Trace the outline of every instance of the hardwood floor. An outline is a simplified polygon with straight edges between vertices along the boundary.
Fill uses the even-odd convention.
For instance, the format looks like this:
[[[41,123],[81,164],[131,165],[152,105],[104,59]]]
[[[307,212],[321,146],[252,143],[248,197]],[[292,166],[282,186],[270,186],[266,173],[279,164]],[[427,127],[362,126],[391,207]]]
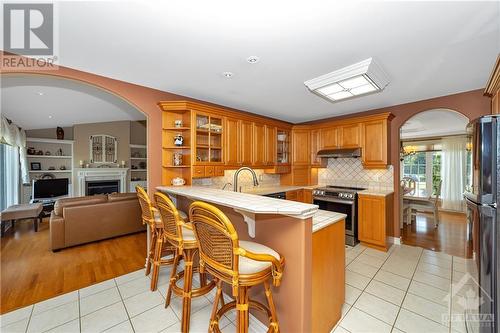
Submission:
[[[144,267],[146,248],[146,233],[143,232],[65,249],[54,253],[49,248],[49,226],[48,219],[44,219],[38,232],[34,233],[32,221],[28,220],[16,222],[15,234],[10,229],[1,240],[0,263],[0,285],[1,289],[0,304],[0,314],[65,293],[75,290],[131,272]]]
[[[465,214],[460,214],[440,212],[440,222],[438,228],[434,228],[434,221],[431,215],[422,214],[418,214],[415,222],[410,225],[404,225],[401,233],[403,244],[417,246],[436,251],[440,251],[455,256],[470,258],[472,254],[470,250],[466,248],[466,219]]]

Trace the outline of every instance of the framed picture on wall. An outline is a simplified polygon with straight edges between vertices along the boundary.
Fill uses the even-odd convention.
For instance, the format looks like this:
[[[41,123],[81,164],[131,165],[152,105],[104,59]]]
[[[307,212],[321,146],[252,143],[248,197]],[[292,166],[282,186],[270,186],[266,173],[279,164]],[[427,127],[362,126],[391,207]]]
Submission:
[[[30,164],[31,170],[41,170],[41,163],[39,162],[31,162]]]

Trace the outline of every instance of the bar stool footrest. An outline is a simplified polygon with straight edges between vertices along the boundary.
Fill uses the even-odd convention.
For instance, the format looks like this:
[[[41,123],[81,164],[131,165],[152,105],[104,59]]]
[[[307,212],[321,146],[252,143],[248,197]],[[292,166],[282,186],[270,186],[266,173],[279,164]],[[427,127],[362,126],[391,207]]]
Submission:
[[[227,303],[218,310],[216,314],[216,320],[214,323],[210,323],[212,331],[210,332],[222,333],[219,327],[219,319],[225,314],[229,311],[236,308],[236,300],[231,302]],[[249,300],[249,307],[260,311],[265,313],[269,320],[269,325],[267,333],[271,333],[275,332],[275,330],[272,321],[272,316],[270,310],[263,304],[259,302],[253,300]]]

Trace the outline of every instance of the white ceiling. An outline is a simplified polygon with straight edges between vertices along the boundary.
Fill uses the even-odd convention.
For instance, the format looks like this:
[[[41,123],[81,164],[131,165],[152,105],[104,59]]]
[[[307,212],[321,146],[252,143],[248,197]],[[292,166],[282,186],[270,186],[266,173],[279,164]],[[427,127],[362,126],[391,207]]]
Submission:
[[[58,57],[62,65],[122,80],[293,122],[300,122],[362,111],[476,89],[484,87],[500,48],[500,10],[498,2],[426,2],[330,1],[315,0],[303,1],[215,1],[198,0],[144,1],[77,1],[59,2]],[[304,81],[365,59],[373,56],[390,77],[390,85],[381,93],[332,104],[309,92],[303,85]],[[253,54],[261,59],[257,64],[250,64],[245,60]],[[226,71],[234,72],[232,79],[226,79],[220,74]]]
[[[146,117],[140,112],[122,99],[100,89],[75,81],[40,76],[26,75],[8,75],[1,78],[1,114],[12,120],[16,124],[25,129],[52,128],[58,126],[71,126],[75,124],[127,120],[142,120]]]
[[[417,114],[405,122],[401,128],[401,138],[403,139],[424,138],[437,137],[449,135],[466,134],[466,127],[469,122],[469,119],[460,113],[447,109],[434,109],[423,112]]]

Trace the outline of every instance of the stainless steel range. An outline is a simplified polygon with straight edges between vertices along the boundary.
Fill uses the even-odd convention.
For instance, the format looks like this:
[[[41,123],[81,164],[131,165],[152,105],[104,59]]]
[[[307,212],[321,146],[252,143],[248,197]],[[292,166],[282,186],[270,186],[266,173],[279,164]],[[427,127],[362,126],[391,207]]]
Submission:
[[[347,215],[345,223],[346,232],[345,239],[346,244],[352,246],[356,245],[358,243],[357,232],[357,201],[358,199],[357,192],[366,189],[362,188],[337,186],[328,186],[313,190],[313,200],[314,204],[318,205],[319,209],[346,214]]]

